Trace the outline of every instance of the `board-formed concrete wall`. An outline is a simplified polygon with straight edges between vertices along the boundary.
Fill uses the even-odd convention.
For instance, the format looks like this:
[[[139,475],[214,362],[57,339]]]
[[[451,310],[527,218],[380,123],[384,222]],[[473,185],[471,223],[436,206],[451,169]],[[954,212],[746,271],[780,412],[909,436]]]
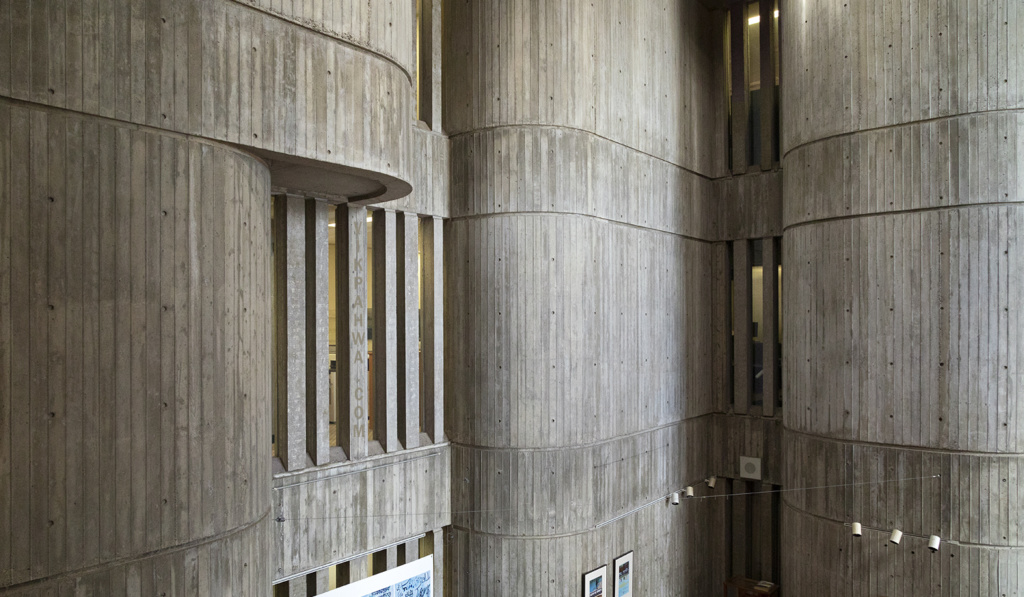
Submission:
[[[260,594],[269,585],[269,496],[268,427],[270,321],[269,172],[259,160],[228,146],[105,119],[0,100],[0,397],[0,571],[0,587],[14,587],[10,594]]]
[[[1018,470],[1024,466],[1019,390],[1024,379],[1021,308],[1024,303],[1024,249],[1019,232],[1024,226],[1024,5],[1013,1],[893,3],[837,1],[788,5],[782,16],[785,312],[785,463],[787,488],[857,484],[828,490],[786,492],[783,507],[783,584],[788,595],[1017,594],[1024,586],[1017,571],[1024,562],[1024,538],[1018,533]],[[943,537],[942,549],[934,556],[924,548],[931,533]],[[885,542],[893,527],[906,533],[899,548]],[[866,536],[854,540],[846,523],[862,522]]]
[[[9,2],[0,7],[0,38],[9,40],[11,50],[0,53],[0,95],[241,145],[268,154],[308,159],[370,176],[387,188],[382,200],[408,195],[412,165],[409,154],[413,97],[409,55],[414,47],[409,15],[389,2],[372,3],[373,11],[352,1],[339,4],[337,13],[316,14],[301,12],[275,16],[270,2],[254,2],[261,10],[233,0],[78,1],[56,0],[49,2]],[[365,17],[363,32],[353,32],[338,24],[349,17]],[[363,48],[386,50],[385,56]],[[350,37],[364,47],[357,47],[346,41]],[[400,34],[394,27],[406,24]]]
[[[688,439],[702,432],[686,420],[715,410],[712,377],[711,279],[713,258],[711,207],[717,190],[710,178],[724,173],[724,117],[723,86],[707,48],[714,48],[718,20],[695,2],[590,3],[493,1],[446,4],[444,121],[452,139],[452,218],[446,229],[446,422],[452,444],[453,526],[449,542],[448,581],[454,595],[516,594],[562,596],[578,593],[583,574],[633,549],[638,595],[708,595],[722,579],[695,564],[703,559],[691,548],[704,519],[722,516],[709,501],[707,512],[669,505],[664,496],[704,477],[686,465]],[[723,554],[725,540],[715,535],[701,548]]]
[[[111,595],[257,595],[270,593],[272,580],[447,525],[448,447],[440,444],[389,459],[308,471],[320,506],[331,508],[333,491],[370,503],[392,494],[411,497],[395,487],[406,480],[437,501],[428,505],[439,516],[393,518],[408,523],[334,538],[338,523],[320,525],[313,534],[296,527],[310,496],[284,478],[271,489],[270,404],[272,338],[270,199],[276,162],[302,159],[305,167],[376,181],[383,191],[369,200],[397,199],[399,209],[446,216],[447,139],[437,132],[414,129],[415,5],[409,0],[302,2],[211,0],[32,0],[0,3],[0,387],[0,592],[15,594],[62,592]],[[366,492],[365,479],[390,481]],[[434,466],[420,469],[424,451]],[[410,160],[412,149],[428,160]]]

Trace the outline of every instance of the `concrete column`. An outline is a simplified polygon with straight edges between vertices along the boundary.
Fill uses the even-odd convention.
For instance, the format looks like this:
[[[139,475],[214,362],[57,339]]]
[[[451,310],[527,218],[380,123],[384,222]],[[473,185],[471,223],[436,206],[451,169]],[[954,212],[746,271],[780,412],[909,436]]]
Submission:
[[[336,208],[336,305],[338,384],[340,409],[338,425],[339,443],[350,460],[357,460],[366,456],[368,439],[367,420],[369,409],[367,358],[367,283],[368,276],[366,219],[368,215],[364,206],[343,205]]]
[[[371,573],[370,567],[371,561],[371,556],[365,555],[353,559],[348,561],[349,569],[349,583],[353,583],[369,577]]]
[[[398,343],[397,350],[398,357],[397,419],[399,442],[407,449],[418,447],[420,438],[420,348],[419,273],[419,220],[416,214],[402,213],[397,218],[397,264],[396,279]]]
[[[329,572],[326,568],[311,573],[306,576],[306,597],[315,597],[329,590]]]
[[[422,267],[422,318],[423,326],[421,339],[423,372],[421,389],[424,429],[434,443],[444,442],[444,347],[443,246],[443,221],[435,216],[422,219],[421,251]]]
[[[382,573],[394,567],[392,564],[392,557],[391,550],[396,548],[388,548],[373,553],[370,557],[371,559],[371,564],[372,574],[375,575]],[[397,563],[397,550],[394,557],[394,562]]]
[[[269,590],[270,424],[273,331],[269,172],[259,160],[225,145],[0,98],[0,291],[0,512],[0,593],[58,594],[70,588],[89,595],[175,595],[201,569],[208,594],[264,594]]]
[[[373,397],[375,412],[373,424],[376,438],[386,453],[400,450],[398,423],[398,387],[397,262],[396,215],[394,211],[385,209],[373,211],[372,233],[373,237],[373,325],[374,393]]]
[[[306,308],[306,443],[309,454],[315,465],[327,464],[330,460],[329,404],[330,400],[329,341],[329,290],[328,229],[330,204],[313,199],[307,199],[305,209],[306,292],[305,298]]]
[[[709,114],[724,104],[721,86],[711,85],[714,51],[690,53],[696,39],[710,40],[717,17],[696,2],[596,3],[572,0],[522,3],[514,11],[499,1],[446,3],[446,127],[451,132],[452,216],[445,223],[445,430],[452,442],[453,512],[446,591],[459,595],[578,595],[581,575],[630,549],[651,575],[653,587],[692,587],[692,594],[713,594],[722,582],[692,582],[672,538],[685,536],[684,509],[659,503],[643,509],[654,498],[686,485],[686,414],[712,410],[711,367],[695,365],[711,346],[702,339],[711,321],[703,312],[704,268],[712,254],[700,231],[689,228],[710,192],[705,177],[725,171],[715,143],[726,138],[721,122],[684,115]],[[694,189],[694,200],[678,201],[681,188]],[[687,67],[669,66],[686,55]]]
[[[1024,230],[1024,79],[1021,75],[1024,3],[964,2],[916,7],[851,3],[784,4],[783,85],[785,175],[784,224],[785,485],[790,487],[846,485],[803,497],[787,491],[782,498],[782,584],[787,596],[820,595],[827,586],[833,595],[897,594],[1008,595],[1024,592],[1024,577],[1004,571],[1024,568],[1024,537],[1018,532],[1022,499],[1013,472],[1024,468],[1024,401],[1019,400],[1024,373],[1024,241],[1019,231]],[[932,533],[943,539],[939,553],[929,554],[925,544]],[[905,533],[901,545],[883,547],[894,527]],[[810,558],[832,553],[829,566],[806,566]],[[853,541],[847,522],[861,522],[865,536]],[[835,570],[842,570],[847,582],[835,584]]]
[[[418,559],[419,557],[419,539],[415,539],[398,546],[398,565],[402,565],[410,563]]]
[[[714,244],[711,267],[713,272],[711,293],[713,318],[712,339],[714,350],[713,390],[715,394],[714,404],[719,411],[728,412],[733,402],[733,383],[731,365],[733,357],[732,340],[732,312],[731,287],[732,273],[729,258],[729,241]]]
[[[274,585],[273,589],[274,597],[308,597],[307,577],[300,577]]]
[[[734,411],[739,414],[745,414],[749,412],[751,402],[752,366],[752,317],[751,244],[748,240],[733,241],[733,383],[734,395],[733,399]]]
[[[274,198],[274,253],[277,397],[277,429],[278,455],[286,470],[298,470],[306,467],[306,406],[307,402],[306,389],[307,374],[306,357],[306,284],[305,201],[302,197],[283,195]]]
[[[775,46],[774,8],[777,0],[759,0],[759,10],[760,20],[759,24],[760,80],[760,116],[761,130],[752,133],[760,135],[761,155],[760,168],[765,171],[770,170],[773,166],[773,141],[777,134],[774,114],[775,110],[775,74],[776,56],[773,50]]]
[[[434,595],[445,595],[444,590],[444,566],[445,562],[444,543],[445,545],[443,529],[436,529],[431,534],[431,540],[433,541],[434,591]]]
[[[779,311],[778,274],[779,256],[777,238],[764,238],[762,244],[762,278],[763,282],[762,315],[764,329],[760,335],[763,343],[763,415],[769,417],[774,416],[779,399],[779,387],[777,363],[779,346],[778,339]]]
[[[731,72],[732,76],[731,94],[732,116],[731,122],[732,132],[732,173],[743,174],[747,172],[750,139],[748,116],[749,95],[745,47],[748,24],[745,14],[746,3],[734,4],[729,12]]]
[[[335,566],[336,574],[336,588],[344,586],[351,582],[351,562],[344,562]]]

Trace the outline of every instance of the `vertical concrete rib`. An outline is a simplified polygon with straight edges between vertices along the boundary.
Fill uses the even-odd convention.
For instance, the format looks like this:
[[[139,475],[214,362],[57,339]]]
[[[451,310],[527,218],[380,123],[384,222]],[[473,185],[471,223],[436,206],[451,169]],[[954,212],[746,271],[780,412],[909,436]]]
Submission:
[[[444,343],[443,290],[444,286],[443,255],[443,221],[436,217],[427,217],[422,220],[421,244],[422,248],[422,320],[423,324],[421,344],[423,355],[422,384],[421,388],[424,429],[434,444],[444,441]]]
[[[400,443],[407,449],[418,447],[420,430],[420,322],[419,299],[420,290],[419,279],[419,219],[416,214],[406,212],[399,215],[397,222],[397,263],[396,280],[398,335],[398,404],[397,423]]]
[[[372,227],[373,241],[373,351],[374,393],[373,397],[375,413],[372,423],[376,438],[385,452],[400,451],[398,423],[398,357],[397,286],[397,263],[396,214],[392,209],[374,210]]]
[[[341,205],[336,208],[336,262],[337,266],[336,291],[337,353],[340,407],[338,428],[340,444],[350,461],[366,457],[368,438],[367,420],[369,409],[367,354],[367,286],[368,282],[367,243],[367,212],[365,206]]]
[[[330,206],[324,202],[307,198],[305,220],[305,251],[307,260],[306,299],[306,445],[314,465],[322,465],[330,462],[329,447],[329,399],[329,293],[328,226]]]
[[[286,470],[299,470],[306,466],[306,286],[305,199],[297,196],[281,195],[274,198],[274,245],[275,303],[277,390],[278,427],[275,431],[278,437],[278,454]]]
[[[632,549],[645,564],[652,594],[709,594],[717,585],[710,577],[689,583],[689,568],[679,565],[687,513],[659,499],[686,485],[686,416],[699,415],[711,392],[710,370],[696,366],[708,319],[693,316],[706,305],[689,303],[708,254],[703,238],[709,175],[724,173],[724,123],[688,118],[691,113],[711,113],[726,102],[707,56],[690,52],[694,44],[710,44],[717,20],[697,2],[592,3],[586,0],[515,2],[445,3],[445,127],[452,136],[452,217],[445,225],[445,428],[452,442],[453,522],[446,557],[448,592],[459,595],[566,595],[579,593],[580,575]]]

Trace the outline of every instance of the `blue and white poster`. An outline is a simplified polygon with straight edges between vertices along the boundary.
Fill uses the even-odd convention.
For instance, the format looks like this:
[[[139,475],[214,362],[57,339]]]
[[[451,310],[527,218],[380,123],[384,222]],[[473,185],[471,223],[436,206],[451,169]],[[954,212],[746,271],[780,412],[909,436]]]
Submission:
[[[363,580],[323,593],[319,597],[433,597],[433,556],[429,555],[408,564],[376,574]]]
[[[632,587],[633,569],[633,552],[631,551],[621,557],[616,559],[614,563],[613,575],[615,586],[615,597],[632,597],[633,593]]]

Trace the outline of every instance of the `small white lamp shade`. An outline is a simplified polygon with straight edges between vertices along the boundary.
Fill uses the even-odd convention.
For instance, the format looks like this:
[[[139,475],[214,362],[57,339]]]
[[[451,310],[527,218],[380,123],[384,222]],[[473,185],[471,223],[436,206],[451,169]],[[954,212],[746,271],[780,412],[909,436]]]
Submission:
[[[709,488],[714,489],[717,482],[717,477],[715,476],[711,476],[706,481]]]
[[[674,505],[679,505],[680,501],[680,496],[679,492],[673,492],[671,495],[671,504]]]
[[[862,532],[862,527],[861,523],[857,522],[852,522],[852,535],[855,537],[861,537],[863,533]]]
[[[693,498],[694,496],[694,490],[692,486],[687,486],[685,490],[685,496],[688,498]]]
[[[931,535],[929,538],[928,547],[933,553],[938,551],[940,544],[941,540],[939,536],[935,535]]]
[[[891,534],[889,541],[894,544],[898,545],[900,543],[902,536],[903,532],[897,529],[894,529]]]

